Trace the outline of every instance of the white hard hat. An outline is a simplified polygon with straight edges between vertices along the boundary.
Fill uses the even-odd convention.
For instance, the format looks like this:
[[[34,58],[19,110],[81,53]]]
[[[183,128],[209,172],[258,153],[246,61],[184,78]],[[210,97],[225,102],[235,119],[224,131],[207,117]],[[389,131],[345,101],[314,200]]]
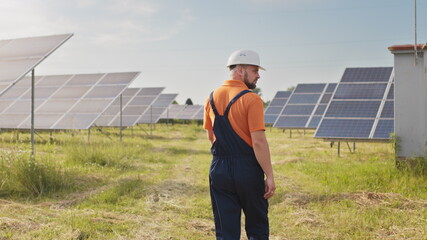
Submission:
[[[250,50],[237,50],[230,55],[228,59],[227,66],[228,67],[232,66],[233,65],[243,64],[252,65],[258,66],[260,69],[265,70],[264,68],[260,66],[260,59],[258,53],[255,52]]]

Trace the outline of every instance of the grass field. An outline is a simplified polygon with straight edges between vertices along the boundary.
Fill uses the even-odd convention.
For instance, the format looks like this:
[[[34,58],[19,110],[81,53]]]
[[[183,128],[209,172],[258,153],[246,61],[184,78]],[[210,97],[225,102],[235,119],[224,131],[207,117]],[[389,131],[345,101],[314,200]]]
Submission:
[[[208,172],[210,161],[209,144],[201,127],[194,124],[169,126],[158,124],[150,135],[150,129],[146,126],[125,130],[122,144],[116,129],[104,129],[102,133],[92,130],[89,141],[86,131],[55,132],[51,141],[49,133],[38,133],[37,138],[35,159],[29,157],[29,133],[7,132],[0,134],[0,239],[166,239],[214,239],[213,225],[208,188]],[[271,239],[427,239],[427,177],[424,171],[408,168],[396,169],[393,149],[391,143],[357,143],[356,153],[350,153],[345,144],[338,158],[336,147],[331,148],[328,142],[311,138],[313,133],[301,134],[293,133],[292,137],[278,129],[268,129],[266,133],[269,140],[277,187],[276,194],[270,201],[270,211]]]

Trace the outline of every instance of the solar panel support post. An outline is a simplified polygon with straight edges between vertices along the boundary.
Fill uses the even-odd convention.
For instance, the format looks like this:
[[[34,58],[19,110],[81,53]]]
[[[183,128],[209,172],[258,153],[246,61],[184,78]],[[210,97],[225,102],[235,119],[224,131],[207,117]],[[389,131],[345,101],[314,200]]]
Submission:
[[[90,142],[91,128],[89,128],[88,131],[88,142]]]
[[[338,157],[340,157],[340,141],[338,141],[337,148]]]
[[[167,127],[169,123],[169,108],[166,109],[167,112],[166,113],[167,115],[166,122]]]
[[[153,126],[153,121],[152,116],[153,114],[152,107],[150,104],[150,136],[152,136]]]
[[[122,119],[123,113],[122,115],[123,110],[122,101],[122,94],[120,94],[120,143],[122,143],[122,130],[123,128],[122,123]]]
[[[34,126],[34,111],[35,85],[35,71],[36,70],[32,69],[31,80],[31,157],[34,157],[35,153],[34,140],[34,131],[35,133]]]
[[[349,142],[346,142],[348,148],[350,152],[350,153],[354,153],[354,149],[351,148],[349,144]]]

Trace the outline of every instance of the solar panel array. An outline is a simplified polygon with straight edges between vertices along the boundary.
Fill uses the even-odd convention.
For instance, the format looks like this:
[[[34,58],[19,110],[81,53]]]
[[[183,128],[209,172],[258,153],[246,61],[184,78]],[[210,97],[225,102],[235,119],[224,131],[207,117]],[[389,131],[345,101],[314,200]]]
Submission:
[[[157,123],[159,120],[161,116],[172,103],[174,101],[178,94],[161,94],[153,103],[149,108],[141,117],[138,122],[139,123],[144,123],[148,124]]]
[[[377,139],[390,139],[390,133],[394,132],[394,76],[392,67],[378,67],[374,68],[348,68],[346,69],[331,101],[319,126],[315,134],[315,138],[342,139],[364,139],[368,140]]]
[[[117,127],[122,126],[129,127],[133,126],[138,123],[143,114],[148,111],[152,103],[158,98],[160,94],[164,89],[162,86],[158,88],[129,88],[125,90],[121,97],[122,99],[122,114],[120,114],[120,96],[117,97],[114,102],[101,116],[95,123],[96,126],[104,126]]]
[[[274,97],[273,99],[265,110],[264,116],[265,120],[265,123],[269,124],[273,124],[276,120],[280,114],[283,108],[287,102],[290,95],[291,95],[292,91],[278,91]]]
[[[193,117],[193,120],[204,120],[204,107],[202,106],[200,106],[200,108],[197,112]]]
[[[204,110],[203,105],[185,105],[171,104],[168,108],[166,112],[164,112],[161,116],[162,119],[171,119],[190,120],[203,120],[203,112]]]
[[[159,117],[162,119],[176,119],[179,113],[185,109],[186,105],[172,104],[170,105],[169,105],[165,112]]]
[[[186,105],[186,106],[176,117],[176,119],[187,120],[195,120],[195,118],[200,111],[203,111],[203,106],[201,105]]]
[[[72,34],[64,34],[62,35],[58,35],[38,37],[4,40],[0,40],[0,96],[6,92],[11,86],[25,76],[48,56],[70,38],[72,37]]]
[[[35,129],[88,129],[100,115],[113,101],[140,73],[130,72],[128,73],[86,74],[72,75],[40,76],[35,79]],[[3,94],[0,98],[0,128],[27,129],[31,127],[30,117],[31,109],[31,84],[30,77],[25,77]]]
[[[287,102],[272,127],[295,129],[315,129],[318,125],[328,103],[336,86],[335,82],[327,84],[323,83],[317,84],[298,84],[290,96]]]

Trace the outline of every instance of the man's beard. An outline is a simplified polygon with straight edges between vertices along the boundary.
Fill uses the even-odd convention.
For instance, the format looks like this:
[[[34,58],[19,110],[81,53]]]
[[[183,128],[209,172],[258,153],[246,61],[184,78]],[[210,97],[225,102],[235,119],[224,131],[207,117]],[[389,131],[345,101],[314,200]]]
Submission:
[[[243,78],[245,85],[250,89],[255,89],[256,87],[256,83],[254,82],[255,83],[250,83],[246,72],[245,71]]]

